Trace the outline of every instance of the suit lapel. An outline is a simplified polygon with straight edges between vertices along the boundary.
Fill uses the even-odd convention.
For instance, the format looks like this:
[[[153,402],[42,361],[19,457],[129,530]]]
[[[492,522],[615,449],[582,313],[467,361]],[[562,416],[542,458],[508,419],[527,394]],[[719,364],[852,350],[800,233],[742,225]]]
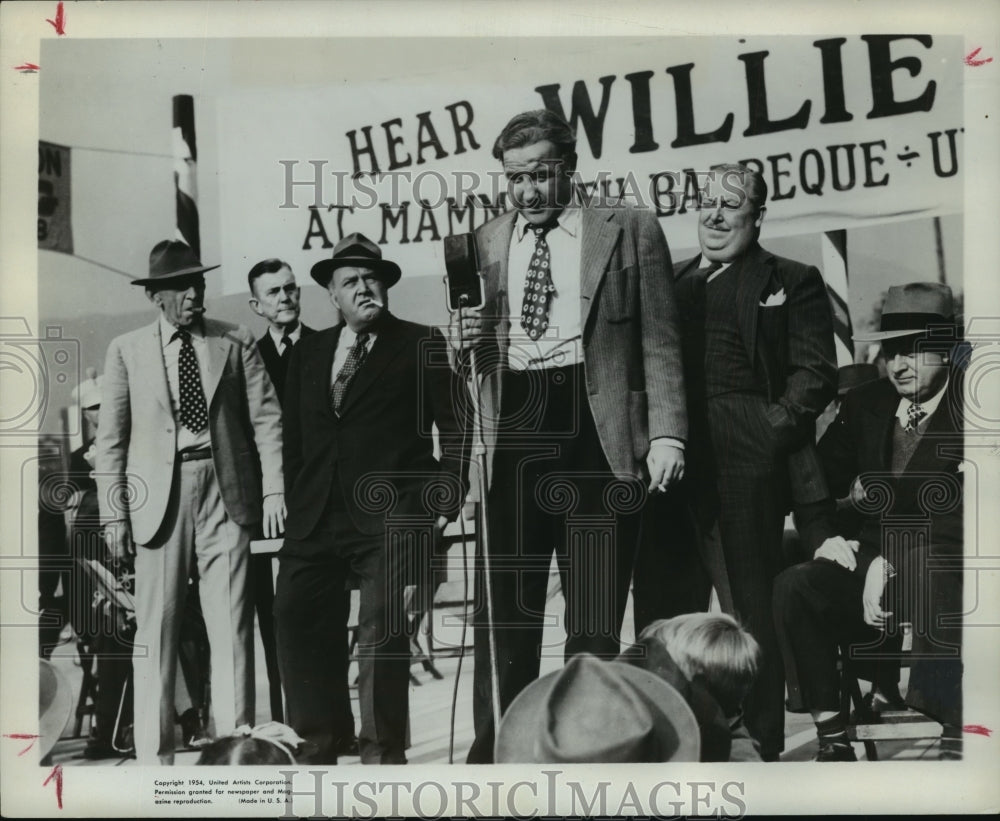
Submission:
[[[759,245],[755,245],[740,259],[733,263],[738,284],[737,306],[739,328],[751,362],[755,361],[757,334],[757,325],[760,299],[770,277],[771,270],[767,262],[769,256]]]
[[[608,262],[621,233],[621,228],[616,222],[612,222],[613,211],[609,209],[599,209],[583,208],[581,223],[582,236],[581,241],[580,283],[581,305],[581,328],[586,328],[589,313],[594,301],[594,296],[607,268]]]
[[[213,321],[205,319],[204,328],[209,356],[209,369],[208,384],[205,391],[207,403],[210,407],[222,376],[232,345],[222,328]]]
[[[149,377],[149,383],[151,390],[168,414],[172,415],[173,411],[171,403],[165,363],[163,352],[163,344],[159,317],[150,328],[150,333],[141,336],[141,349],[138,353],[138,360],[151,363],[151,371]]]
[[[888,471],[892,465],[893,425],[898,423],[895,412],[899,402],[899,398],[891,384],[887,382],[882,386],[883,392],[877,400],[865,406],[864,411],[867,416],[867,423],[863,428],[870,433],[871,438],[866,449],[874,462],[874,468],[881,471]]]
[[[376,340],[349,387],[340,410],[340,417],[345,416],[351,408],[377,380],[384,369],[398,353],[405,342],[405,337],[400,332],[400,322],[390,314],[379,329]]]

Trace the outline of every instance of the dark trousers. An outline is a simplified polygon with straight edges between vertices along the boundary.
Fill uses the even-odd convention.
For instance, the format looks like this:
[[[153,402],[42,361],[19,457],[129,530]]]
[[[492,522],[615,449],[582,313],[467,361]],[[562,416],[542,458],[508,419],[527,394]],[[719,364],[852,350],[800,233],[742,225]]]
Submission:
[[[863,576],[827,560],[815,560],[789,567],[775,581],[773,608],[777,634],[783,656],[788,689],[788,708],[794,712],[817,711],[839,711],[841,707],[840,681],[837,666],[841,646],[851,655],[848,660],[854,673],[877,684],[885,693],[895,693],[901,665],[897,656],[901,645],[901,636],[886,635],[864,622],[862,602]]]
[[[761,658],[757,679],[744,704],[745,721],[750,733],[760,742],[762,756],[775,756],[784,749],[784,682],[783,667],[772,616],[773,580],[785,566],[782,543],[787,476],[783,455],[776,449],[773,432],[765,416],[766,400],[760,395],[734,393],[711,398],[707,406],[719,507],[717,527],[730,592],[732,612],[760,644]],[[725,597],[720,597],[724,608],[728,609]]]
[[[272,564],[273,560],[270,554],[251,555],[250,574],[250,581],[260,634],[264,652],[264,657],[269,685],[269,698],[271,717],[273,721],[284,722],[281,685],[278,666],[273,621],[273,608],[274,592]]]
[[[502,712],[522,689],[539,676],[541,653],[558,654],[565,659],[583,651],[611,659],[620,653],[620,634],[635,551],[639,512],[647,494],[641,482],[615,480],[602,449],[587,400],[582,366],[504,374],[501,420],[488,503],[488,523],[500,705]],[[493,759],[494,729],[493,725],[488,624],[483,573],[477,571],[474,647],[475,662],[473,707],[476,736],[467,758],[469,763],[490,763]],[[567,636],[564,648],[541,646],[552,552],[556,555],[565,603],[564,624]]]
[[[350,699],[347,680],[349,601],[344,593],[348,574],[352,574],[360,586],[360,608],[357,635],[361,721],[359,744],[362,763],[404,764],[410,659],[402,597],[405,568],[398,544],[387,548],[385,535],[369,536],[356,532],[338,489],[315,531],[305,540],[287,539],[281,553],[274,608],[279,663],[287,701],[289,725],[315,748],[307,757],[307,763],[336,764],[336,743],[344,731],[341,705]]]
[[[677,487],[664,494],[654,494],[649,497],[642,512],[638,551],[636,556],[632,585],[636,637],[652,622],[687,613],[706,611],[710,600],[711,584],[699,547],[700,534],[686,497],[686,487]]]

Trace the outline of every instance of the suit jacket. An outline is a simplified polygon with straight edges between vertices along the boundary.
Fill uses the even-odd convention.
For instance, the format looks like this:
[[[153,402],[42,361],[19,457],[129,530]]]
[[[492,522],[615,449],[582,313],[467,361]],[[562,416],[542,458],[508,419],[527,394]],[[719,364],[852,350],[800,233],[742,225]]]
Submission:
[[[107,352],[98,431],[96,468],[102,523],[126,517],[130,520],[134,539],[141,544],[150,542],[161,527],[175,477],[176,431],[162,349],[159,317],[153,324],[113,339]],[[209,375],[205,390],[214,463],[222,498],[229,516],[241,526],[253,526],[262,520],[262,496],[283,492],[280,407],[249,330],[213,319],[203,320],[209,351]]]
[[[287,363],[283,363],[280,353],[276,347],[270,332],[266,331],[262,337],[257,340],[257,348],[263,360],[267,372],[275,389],[280,404],[283,400],[285,381],[286,377]],[[301,324],[300,342],[305,337],[314,333],[313,329]]]
[[[755,244],[731,264],[738,279],[737,312],[736,319],[747,354],[757,376],[767,388],[767,420],[773,432],[776,447],[787,454],[789,490],[795,503],[809,503],[825,498],[827,493],[814,445],[816,418],[836,395],[837,375],[832,316],[825,285],[817,268],[775,255]],[[697,292],[696,258],[680,263],[675,269],[678,298],[681,305],[686,378],[690,384],[691,418],[704,425],[705,415],[700,387],[704,369],[703,350],[704,326],[698,307],[700,296]],[[695,447],[688,461],[703,470],[707,455],[701,453],[708,432],[703,429],[694,437]]]
[[[653,213],[619,206],[581,209],[580,311],[584,367],[590,407],[606,458],[613,472],[621,478],[642,476],[651,438],[669,436],[684,440],[687,436],[687,419],[680,354],[680,341],[668,245]],[[501,368],[506,364],[511,322],[511,298],[508,293],[508,259],[516,212],[510,211],[490,221],[476,230],[484,292],[484,335],[495,341],[498,356],[483,356],[485,376],[483,387],[484,431],[490,467],[496,442],[496,430],[488,422],[498,419],[501,402]]]
[[[324,515],[334,481],[338,482],[354,525],[362,534],[377,535],[385,531],[387,517],[456,516],[464,500],[462,443],[465,392],[449,365],[446,342],[439,331],[388,315],[378,329],[375,343],[348,389],[338,418],[333,412],[330,398],[332,363],[343,325],[314,333],[294,347],[288,372],[284,405],[284,458],[287,508],[286,537],[306,540]],[[442,456],[440,463],[435,459],[431,427],[437,423]]]
[[[961,643],[963,550],[963,486],[962,379],[959,371],[953,369],[947,389],[903,472],[897,476],[891,473],[893,436],[899,397],[887,378],[861,386],[846,394],[837,417],[819,442],[819,451],[833,498],[811,508],[803,529],[810,555],[826,538],[838,534],[835,498],[847,496],[856,477],[860,477],[868,499],[857,507],[862,519],[856,574],[862,582],[874,557],[884,555],[898,573],[886,589],[884,609],[893,612],[897,621],[913,621],[912,665],[906,700],[910,705],[952,723],[960,723],[961,667],[958,654]]]

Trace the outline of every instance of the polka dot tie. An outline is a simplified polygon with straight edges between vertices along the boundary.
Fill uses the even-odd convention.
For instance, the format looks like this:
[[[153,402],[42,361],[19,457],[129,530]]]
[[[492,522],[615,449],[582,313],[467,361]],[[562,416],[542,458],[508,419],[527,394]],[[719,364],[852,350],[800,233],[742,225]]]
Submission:
[[[545,236],[554,226],[531,227],[535,235],[535,249],[527,270],[521,317],[521,325],[531,340],[537,340],[542,337],[548,327],[550,302],[555,289],[551,276],[550,263],[550,252]]]
[[[370,337],[368,333],[362,333],[357,336],[356,344],[351,348],[341,369],[334,381],[331,391],[331,401],[334,412],[339,416],[344,399],[352,381],[367,356],[367,342]]]
[[[927,416],[926,411],[918,403],[912,403],[907,411],[907,423],[905,427],[905,431],[912,434],[917,433],[919,424],[922,419]]]
[[[181,345],[179,360],[180,414],[181,423],[194,434],[202,431],[207,425],[207,407],[198,363],[189,331],[179,329],[172,335],[171,340],[180,339]]]

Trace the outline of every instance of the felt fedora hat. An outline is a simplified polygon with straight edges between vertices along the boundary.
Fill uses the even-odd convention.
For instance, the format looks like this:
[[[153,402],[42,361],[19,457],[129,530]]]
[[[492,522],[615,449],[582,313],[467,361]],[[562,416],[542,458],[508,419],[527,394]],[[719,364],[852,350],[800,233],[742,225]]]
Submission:
[[[203,266],[193,249],[184,242],[172,240],[163,240],[155,245],[150,253],[149,262],[149,277],[132,280],[131,284],[148,286],[157,284],[164,285],[174,280],[179,280],[219,268],[219,265]]]
[[[370,268],[381,276],[387,288],[393,286],[401,278],[401,270],[396,263],[383,259],[381,249],[374,243],[362,234],[356,232],[341,239],[336,245],[331,259],[323,260],[313,265],[311,269],[311,275],[316,282],[324,288],[327,288],[335,270],[340,267],[353,266]]]
[[[495,746],[495,762],[500,763],[596,763],[698,761],[700,751],[699,728],[694,714],[683,698],[672,686],[652,672],[616,661],[603,661],[587,653],[574,656],[562,669],[536,680],[516,697],[501,720]]]
[[[889,288],[883,307],[878,330],[854,335],[854,341],[875,342],[894,338],[932,333],[934,337],[954,337],[957,331],[953,295],[950,287],[941,283],[918,282]]]

